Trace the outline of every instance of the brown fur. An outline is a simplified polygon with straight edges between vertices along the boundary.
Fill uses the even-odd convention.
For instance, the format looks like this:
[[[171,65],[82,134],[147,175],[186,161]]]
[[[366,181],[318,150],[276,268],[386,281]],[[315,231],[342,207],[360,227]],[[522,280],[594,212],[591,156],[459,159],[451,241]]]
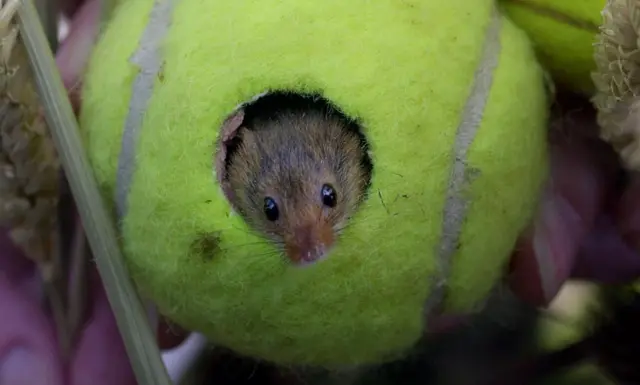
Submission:
[[[227,176],[232,203],[251,227],[262,235],[280,245],[294,262],[311,261],[323,257],[333,244],[340,230],[345,226],[348,219],[356,210],[365,193],[367,181],[367,175],[360,162],[365,154],[358,137],[346,129],[338,119],[327,117],[320,113],[309,112],[304,114],[294,113],[283,114],[278,120],[264,121],[251,130],[243,127],[238,130],[240,144],[229,163]],[[337,205],[332,208],[323,205],[321,191],[323,184],[332,184],[337,194]],[[265,197],[271,197],[277,203],[280,215],[278,220],[273,222],[268,220],[263,210]]]

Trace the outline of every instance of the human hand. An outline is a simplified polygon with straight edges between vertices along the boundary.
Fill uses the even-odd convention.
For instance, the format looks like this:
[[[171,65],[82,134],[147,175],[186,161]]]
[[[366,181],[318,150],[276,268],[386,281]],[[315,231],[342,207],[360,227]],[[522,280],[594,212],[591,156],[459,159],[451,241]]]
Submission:
[[[522,298],[537,305],[544,305],[550,302],[566,280],[573,277],[606,282],[626,281],[640,275],[640,257],[635,249],[640,246],[640,237],[633,232],[640,229],[640,204],[635,198],[640,191],[640,181],[634,181],[623,189],[617,184],[619,172],[615,154],[595,137],[596,128],[593,114],[585,110],[564,119],[551,136],[552,160],[552,173],[550,186],[545,194],[536,220],[520,241],[514,254],[509,282],[515,293]],[[23,375],[23,384],[69,385],[91,383],[95,385],[120,384],[136,384],[113,317],[96,272],[92,273],[91,314],[68,365],[63,364],[58,353],[52,320],[40,307],[40,294],[33,284],[35,271],[32,264],[20,256],[3,234],[0,242],[0,289],[0,313],[9,315],[0,326],[0,380],[5,367],[14,368],[14,372]],[[76,108],[78,107],[81,76],[94,41],[100,0],[69,0],[62,2],[66,13],[72,17],[69,35],[58,51],[57,60],[64,83]],[[10,360],[6,354],[21,341],[31,348],[34,361],[28,361],[26,354]],[[160,346],[175,345],[186,333],[171,340],[163,336]],[[564,101],[573,107],[582,105],[570,98]],[[5,380],[8,385],[21,383]]]
[[[559,96],[550,135],[551,149],[551,177],[536,219],[519,241],[513,256],[509,281],[514,292],[521,298],[535,305],[547,305],[556,295],[563,284],[570,278],[580,279],[598,283],[624,283],[640,278],[640,180],[622,171],[616,155],[610,147],[599,139],[594,111],[587,100],[564,94]]]
[[[0,229],[0,313],[2,317],[0,324],[0,385],[114,385],[135,385],[136,381],[112,312],[95,267],[91,264],[88,275],[87,316],[76,336],[74,345],[68,356],[64,356],[60,348],[59,336],[52,313],[47,306],[46,292],[35,263],[26,258],[17,247],[13,245],[5,229]],[[63,79],[72,96],[76,96],[78,74],[82,73],[83,63],[94,41],[100,0],[91,0],[86,2],[70,1],[62,2],[67,15],[71,16],[70,33],[59,49],[57,59]],[[158,326],[158,343],[161,348],[173,347],[178,343],[166,325]],[[72,97],[77,106],[79,99]]]
[[[84,385],[90,383],[96,385],[110,385],[115,384],[132,385],[136,383],[114,319],[97,274],[93,271],[90,278],[90,299],[89,317],[82,331],[78,337],[77,343],[69,361],[65,363],[59,349],[53,317],[44,308],[44,294],[34,263],[24,257],[8,238],[7,234],[4,230],[0,235],[0,312],[3,316],[3,320],[0,324],[0,385]]]

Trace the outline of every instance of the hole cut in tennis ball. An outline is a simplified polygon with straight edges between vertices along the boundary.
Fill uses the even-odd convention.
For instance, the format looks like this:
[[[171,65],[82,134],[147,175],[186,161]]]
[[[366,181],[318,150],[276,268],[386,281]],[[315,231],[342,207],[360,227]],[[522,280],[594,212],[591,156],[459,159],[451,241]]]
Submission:
[[[223,123],[219,137],[216,159],[216,172],[223,194],[235,212],[239,214],[254,232],[271,241],[294,266],[304,268],[326,259],[339,241],[340,236],[367,197],[371,185],[372,163],[369,154],[369,145],[358,120],[348,116],[332,103],[321,95],[278,90],[265,93],[238,107]]]
[[[366,186],[365,195],[369,193],[373,171],[373,163],[370,153],[370,146],[365,134],[363,126],[358,118],[348,116],[337,105],[326,98],[320,93],[304,93],[286,90],[274,90],[262,93],[249,101],[241,104],[231,113],[227,117],[220,128],[220,133],[215,146],[214,165],[215,175],[224,195],[235,211],[239,209],[233,204],[235,200],[228,179],[228,168],[231,160],[240,143],[239,131],[243,127],[252,128],[257,119],[265,120],[274,118],[279,114],[286,112],[318,111],[338,119],[349,132],[355,134],[359,139],[363,154],[360,164],[366,175]]]

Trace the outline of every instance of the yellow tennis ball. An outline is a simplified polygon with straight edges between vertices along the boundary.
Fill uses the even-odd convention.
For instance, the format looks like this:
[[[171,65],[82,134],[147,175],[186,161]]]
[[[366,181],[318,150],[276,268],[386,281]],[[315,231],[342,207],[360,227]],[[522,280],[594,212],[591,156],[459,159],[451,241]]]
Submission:
[[[500,4],[508,16],[521,28],[527,33],[534,43],[540,61],[549,71],[558,84],[571,89],[575,91],[591,95],[595,89],[591,77],[592,72],[596,69],[593,46],[596,40],[602,20],[601,13],[607,0],[500,0]]]
[[[121,3],[95,49],[86,77],[81,122],[88,152],[106,200],[113,204],[121,231],[123,249],[132,276],[143,295],[153,300],[163,314],[189,329],[200,331],[214,342],[241,353],[279,363],[330,367],[380,362],[402,354],[421,338],[427,321],[439,312],[474,312],[500,284],[517,237],[531,219],[547,169],[547,100],[543,76],[527,37],[497,11],[493,0],[350,0],[260,0],[211,1],[131,0]],[[373,170],[367,197],[345,227],[327,258],[303,269],[286,262],[276,245],[257,234],[233,210],[218,184],[213,161],[220,128],[239,104],[256,105],[276,90],[301,95],[313,93],[327,100],[353,120],[368,143]]]

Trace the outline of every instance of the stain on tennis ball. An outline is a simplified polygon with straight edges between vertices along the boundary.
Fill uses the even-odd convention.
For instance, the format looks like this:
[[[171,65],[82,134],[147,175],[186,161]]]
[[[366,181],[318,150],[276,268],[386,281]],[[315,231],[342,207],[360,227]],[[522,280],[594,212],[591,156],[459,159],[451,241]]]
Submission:
[[[198,233],[191,245],[191,251],[194,256],[201,256],[203,260],[210,260],[214,258],[216,254],[220,251],[220,236],[219,232],[202,232]]]

